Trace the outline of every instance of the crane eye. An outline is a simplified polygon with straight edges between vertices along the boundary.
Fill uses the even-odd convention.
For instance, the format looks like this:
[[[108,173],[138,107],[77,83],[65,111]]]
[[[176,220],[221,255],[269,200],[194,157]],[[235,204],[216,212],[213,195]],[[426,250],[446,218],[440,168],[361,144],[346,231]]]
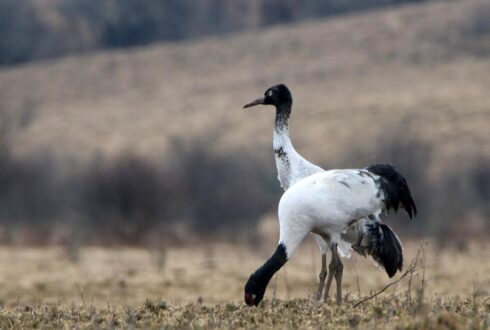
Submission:
[[[271,97],[273,93],[271,90],[267,92],[267,96]]]

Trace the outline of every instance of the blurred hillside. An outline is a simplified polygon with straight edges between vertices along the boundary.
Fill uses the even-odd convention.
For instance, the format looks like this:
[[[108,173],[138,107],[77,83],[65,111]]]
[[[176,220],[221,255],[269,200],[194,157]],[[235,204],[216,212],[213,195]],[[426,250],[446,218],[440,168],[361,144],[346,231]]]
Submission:
[[[287,0],[235,0],[231,1],[213,0],[102,0],[2,0],[0,4],[0,65],[25,62],[32,60],[55,57],[70,53],[88,52],[97,49],[129,47],[146,44],[160,40],[179,40],[196,38],[208,35],[224,34],[240,30],[256,28],[281,23],[285,23],[398,4],[422,1],[418,0]]]
[[[490,166],[490,97],[490,4],[484,0],[431,2],[348,15],[323,21],[287,25],[196,41],[156,44],[146,47],[69,57],[0,70],[0,109],[9,122],[5,139],[10,171],[23,169],[18,162],[35,160],[46,172],[24,169],[25,180],[12,204],[19,203],[35,178],[57,177],[56,190],[66,189],[85,200],[67,213],[81,213],[95,223],[122,214],[131,222],[152,219],[152,226],[160,219],[194,218],[206,228],[217,228],[246,211],[254,210],[239,223],[253,226],[268,209],[274,210],[279,194],[271,149],[273,108],[242,110],[242,105],[257,97],[272,84],[284,82],[292,89],[294,100],[291,134],[297,148],[307,158],[328,168],[364,166],[374,162],[391,162],[407,176],[421,210],[421,219],[412,226],[412,232],[438,235],[443,238],[453,234],[480,235],[489,230]],[[165,182],[151,189],[147,196],[159,196],[151,205],[177,204],[186,200],[177,215],[173,208],[162,210],[130,196],[141,196],[125,179],[118,185],[117,178],[126,178],[128,168],[145,182]],[[42,202],[34,195],[31,204],[41,207],[58,204],[59,193],[41,192],[50,201]],[[66,210],[58,210],[56,214],[46,213],[46,218],[67,219]],[[128,189],[118,202],[106,199],[122,189]],[[77,171],[84,173],[75,183],[63,179]],[[126,201],[136,199],[136,210],[128,215]],[[116,205],[114,213],[101,213],[108,205]],[[92,183],[83,193],[73,193],[73,187],[86,189],[86,183]],[[149,164],[125,158],[127,152]],[[101,176],[114,179],[101,188]],[[21,213],[10,218],[30,218],[28,214]],[[232,211],[231,205],[242,205],[242,210]],[[116,221],[106,232],[122,226]],[[154,172],[155,168],[165,168],[166,173]],[[225,217],[215,210],[227,209]],[[161,196],[176,197],[171,202]],[[254,187],[245,189],[245,182]],[[400,228],[407,222],[397,222]]]

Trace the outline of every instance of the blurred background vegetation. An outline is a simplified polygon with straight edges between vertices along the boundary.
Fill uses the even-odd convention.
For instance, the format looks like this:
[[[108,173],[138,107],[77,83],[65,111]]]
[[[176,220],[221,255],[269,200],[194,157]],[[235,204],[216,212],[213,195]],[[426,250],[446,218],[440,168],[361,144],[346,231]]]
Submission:
[[[296,97],[292,133],[299,151],[325,168],[363,167],[376,162],[390,162],[406,175],[421,213],[412,223],[401,217],[390,223],[405,235],[435,237],[441,245],[451,242],[464,243],[467,237],[484,237],[490,233],[490,101],[490,5],[484,1],[330,0],[230,0],[108,0],[1,0],[0,7],[0,242],[8,244],[63,244],[144,245],[160,241],[173,245],[195,240],[220,240],[257,242],[260,221],[275,210],[281,194],[271,149],[272,111],[243,112],[238,109],[275,82],[289,83]]]
[[[5,0],[0,3],[0,64],[9,64],[59,56],[71,53],[85,52],[100,49],[121,48],[142,45],[161,40],[180,40],[233,32],[246,29],[254,29],[270,25],[292,22],[405,3],[421,2],[425,0],[329,0],[325,1],[317,0],[250,0],[235,0],[231,1],[215,0],[149,0],[145,1],[131,0],[110,0],[106,1],[88,0],[29,0],[23,1]]]

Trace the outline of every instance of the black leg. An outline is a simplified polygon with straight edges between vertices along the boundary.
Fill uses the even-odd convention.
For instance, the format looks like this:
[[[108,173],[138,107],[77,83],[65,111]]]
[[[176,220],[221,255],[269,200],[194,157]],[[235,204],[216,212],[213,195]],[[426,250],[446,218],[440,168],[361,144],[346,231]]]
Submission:
[[[341,284],[342,286],[343,265],[338,254],[337,248],[337,244],[333,243],[331,246],[332,255],[332,259],[329,268],[330,271],[328,275],[327,283],[324,300],[327,301],[329,291],[333,277],[335,276],[337,289],[336,296],[336,302],[339,306],[342,302],[342,291]]]
[[[341,305],[342,303],[342,287],[343,265],[341,261],[339,256],[337,254],[337,264],[335,276],[337,288],[337,292],[336,301],[337,305]]]
[[[316,300],[319,301],[321,300],[322,295],[326,277],[327,273],[326,259],[327,259],[326,253],[323,253],[322,256],[322,262],[321,271],[319,275],[319,284],[316,295]]]

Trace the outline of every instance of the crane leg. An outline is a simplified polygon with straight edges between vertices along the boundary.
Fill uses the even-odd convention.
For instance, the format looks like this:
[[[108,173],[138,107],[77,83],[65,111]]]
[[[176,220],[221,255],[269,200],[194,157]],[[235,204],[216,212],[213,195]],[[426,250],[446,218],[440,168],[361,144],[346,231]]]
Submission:
[[[331,246],[332,255],[332,259],[330,265],[329,263],[329,267],[330,273],[329,271],[326,287],[324,299],[325,303],[328,299],[328,295],[332,280],[335,275],[337,289],[336,300],[337,305],[340,305],[342,302],[342,293],[341,289],[343,270],[343,265],[338,254],[337,248],[337,244],[333,243]]]
[[[330,287],[335,273],[335,269],[334,260],[332,256],[332,259],[329,265],[329,271],[327,280],[326,287],[324,295],[324,302],[327,302],[329,294]],[[334,245],[333,243],[332,245]]]
[[[319,276],[319,284],[316,295],[316,300],[319,301],[320,301],[322,296],[324,285],[325,287],[325,281],[327,274],[327,268],[326,263],[327,259],[326,252],[322,253],[322,266]]]
[[[343,269],[343,265],[338,254],[337,249],[336,247],[335,249],[335,253],[334,253],[336,261],[336,269],[335,276],[337,289],[336,300],[337,305],[341,305],[342,303],[342,283]]]

